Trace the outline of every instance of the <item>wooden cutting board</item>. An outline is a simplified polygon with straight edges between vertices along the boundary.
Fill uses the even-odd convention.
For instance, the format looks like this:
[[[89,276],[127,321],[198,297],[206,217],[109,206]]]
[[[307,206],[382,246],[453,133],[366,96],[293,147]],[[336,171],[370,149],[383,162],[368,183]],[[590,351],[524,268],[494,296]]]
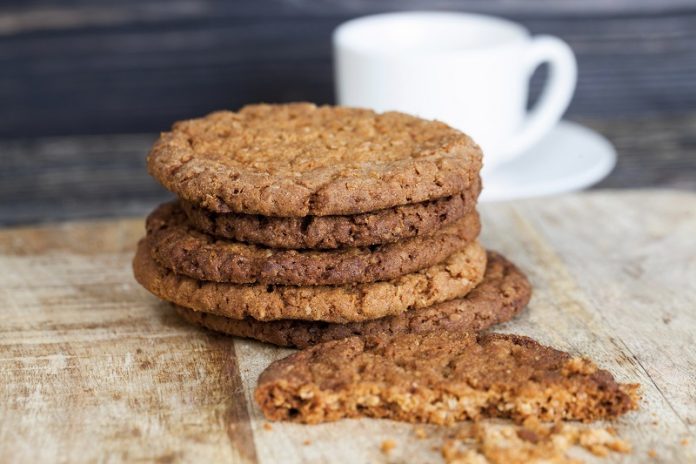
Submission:
[[[0,231],[0,463],[51,462],[181,461],[272,462],[438,462],[442,459],[431,447],[440,443],[444,429],[429,427],[430,439],[416,440],[411,425],[375,420],[353,420],[316,426],[273,423],[269,428],[251,399],[256,377],[268,363],[291,352],[258,343],[221,336],[185,325],[169,308],[140,288],[131,277],[130,262],[136,241],[143,233],[143,218],[123,220],[75,223]],[[641,383],[644,397],[641,410],[619,420],[614,426],[635,447],[631,456],[609,458],[631,462],[695,462],[696,426],[696,194],[665,191],[641,192],[599,192],[546,199],[482,206],[485,244],[506,254],[527,272],[536,290],[528,310],[499,330],[530,335],[554,347],[589,356],[624,381]],[[380,443],[390,438],[398,445],[388,456],[380,453]]]

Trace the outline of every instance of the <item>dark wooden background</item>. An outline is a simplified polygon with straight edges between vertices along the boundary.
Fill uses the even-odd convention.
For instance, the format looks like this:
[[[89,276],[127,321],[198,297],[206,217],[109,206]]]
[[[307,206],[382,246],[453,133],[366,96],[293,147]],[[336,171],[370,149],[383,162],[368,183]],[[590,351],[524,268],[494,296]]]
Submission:
[[[142,213],[167,195],[145,175],[144,156],[156,133],[167,128],[173,120],[202,114],[218,108],[234,108],[249,102],[307,100],[325,104],[333,100],[330,40],[331,29],[348,18],[377,12],[428,8],[492,13],[522,22],[535,33],[555,34],[569,42],[579,58],[579,88],[567,116],[598,129],[617,145],[620,155],[619,167],[602,185],[608,187],[663,186],[696,189],[696,0],[337,0],[243,0],[239,1],[151,0],[95,0],[33,1],[5,0],[0,3],[0,225],[70,218]]]

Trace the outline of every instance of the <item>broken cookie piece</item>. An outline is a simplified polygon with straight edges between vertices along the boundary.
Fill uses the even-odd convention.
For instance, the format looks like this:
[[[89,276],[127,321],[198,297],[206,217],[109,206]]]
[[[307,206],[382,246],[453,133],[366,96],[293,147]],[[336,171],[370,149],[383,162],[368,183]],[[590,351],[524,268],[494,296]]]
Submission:
[[[609,372],[597,368],[593,362],[544,346],[524,336],[451,331],[442,331],[425,334],[404,334],[391,337],[352,337],[320,344],[273,363],[260,376],[254,397],[269,420],[287,420],[305,423],[317,423],[353,417],[385,418],[402,421],[447,424],[462,420],[484,417],[509,417],[519,421],[532,416],[541,420],[577,420],[586,421],[615,417],[637,407],[637,384],[618,384]]]

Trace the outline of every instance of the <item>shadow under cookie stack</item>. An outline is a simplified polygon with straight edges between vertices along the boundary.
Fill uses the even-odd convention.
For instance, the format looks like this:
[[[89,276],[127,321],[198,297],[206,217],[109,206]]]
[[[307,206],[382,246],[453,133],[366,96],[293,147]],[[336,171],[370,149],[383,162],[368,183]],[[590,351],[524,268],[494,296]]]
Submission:
[[[252,105],[235,112],[217,112],[202,118],[177,123],[156,142],[148,158],[149,172],[179,199],[159,206],[147,219],[147,236],[139,243],[133,266],[137,281],[157,297],[170,302],[186,321],[220,332],[284,346],[304,347],[356,335],[387,336],[443,330],[480,330],[511,318],[527,304],[532,290],[523,274],[499,254],[485,251],[477,240],[481,228],[475,204],[480,191],[481,152],[477,145],[464,134],[444,124],[402,114],[306,104]]]

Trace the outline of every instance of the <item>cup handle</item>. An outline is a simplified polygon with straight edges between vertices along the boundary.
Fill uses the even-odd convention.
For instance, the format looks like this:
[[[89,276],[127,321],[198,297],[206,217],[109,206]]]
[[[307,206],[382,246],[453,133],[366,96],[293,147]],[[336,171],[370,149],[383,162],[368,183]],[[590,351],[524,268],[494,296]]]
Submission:
[[[549,72],[548,79],[537,103],[528,113],[520,128],[502,148],[503,156],[516,154],[530,147],[552,128],[561,118],[570,103],[576,85],[577,75],[577,64],[571,48],[561,39],[551,36],[536,36],[523,57],[529,80],[537,67],[544,63],[549,63]]]

